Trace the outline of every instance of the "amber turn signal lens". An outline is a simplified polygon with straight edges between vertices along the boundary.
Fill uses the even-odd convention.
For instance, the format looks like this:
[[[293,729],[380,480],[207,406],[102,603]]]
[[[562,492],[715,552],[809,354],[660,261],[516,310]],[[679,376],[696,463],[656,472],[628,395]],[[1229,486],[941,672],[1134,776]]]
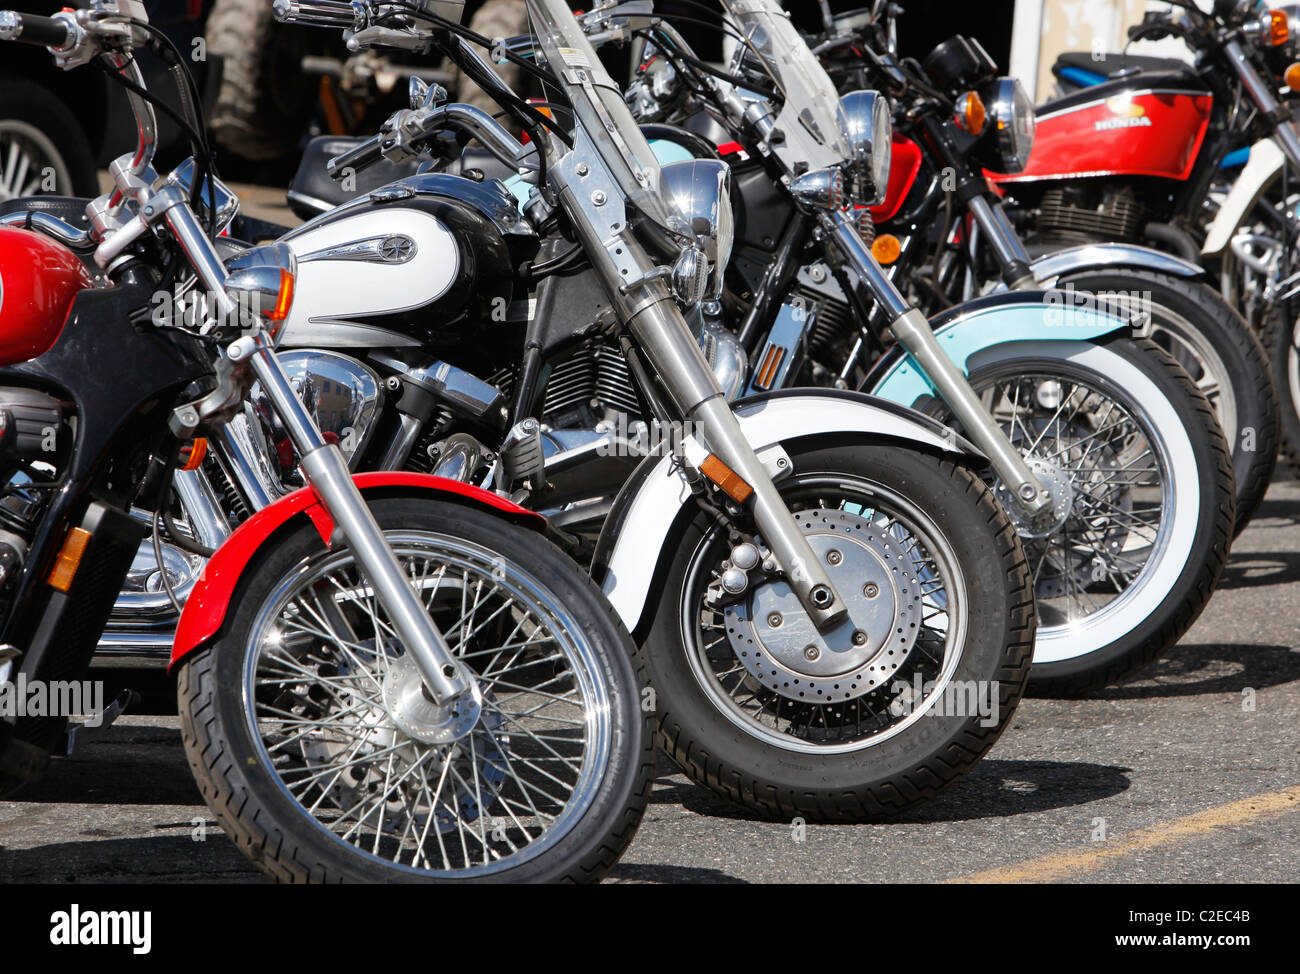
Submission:
[[[1285,84],[1293,91],[1300,91],[1300,62],[1295,62],[1288,66],[1285,71],[1283,76]]]
[[[889,265],[896,261],[901,255],[901,242],[897,237],[891,234],[881,234],[875,238],[871,246],[872,255],[881,265]]]
[[[710,454],[700,465],[700,471],[736,502],[742,504],[752,495],[754,489],[749,484],[714,454]]]
[[[1269,13],[1268,42],[1275,47],[1286,43],[1289,38],[1289,32],[1288,17],[1285,11],[1272,9]]]
[[[56,557],[55,562],[47,578],[48,584],[58,590],[66,593],[72,584],[92,533],[84,528],[76,527],[69,531]]]
[[[984,104],[979,95],[973,91],[968,91],[957,100],[955,119],[960,128],[973,135],[980,135],[984,130],[986,119],[986,112]]]
[[[286,268],[281,268],[280,275],[280,284],[276,302],[272,309],[267,312],[265,317],[272,321],[283,321],[288,315],[293,303],[295,282],[293,274]]]

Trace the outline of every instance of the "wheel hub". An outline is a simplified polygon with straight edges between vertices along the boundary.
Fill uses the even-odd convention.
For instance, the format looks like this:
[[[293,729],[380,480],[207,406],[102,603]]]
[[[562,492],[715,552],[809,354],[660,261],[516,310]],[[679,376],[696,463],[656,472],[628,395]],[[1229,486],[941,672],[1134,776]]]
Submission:
[[[410,656],[404,655],[392,660],[383,685],[384,704],[390,716],[399,729],[413,739],[428,744],[445,744],[453,742],[467,735],[478,722],[482,705],[476,697],[462,696],[444,704],[435,703],[428,697],[416,663]]]
[[[866,518],[838,510],[816,509],[797,512],[794,516],[839,593],[847,611],[841,623],[820,633],[809,619],[789,584],[780,579],[759,583],[745,599],[725,607],[729,643],[738,660],[761,685],[789,699],[820,703],[852,700],[880,686],[910,654],[920,627],[922,582],[913,561],[900,544]]]
[[[1019,507],[1018,501],[1001,481],[995,485],[995,494],[1007,512],[1021,537],[1038,538],[1047,537],[1059,531],[1071,516],[1074,502],[1074,491],[1069,475],[1057,465],[1041,458],[1027,457],[1026,461],[1031,471],[1051,498],[1050,517],[1045,516],[1040,523],[1035,524],[1026,519]]]

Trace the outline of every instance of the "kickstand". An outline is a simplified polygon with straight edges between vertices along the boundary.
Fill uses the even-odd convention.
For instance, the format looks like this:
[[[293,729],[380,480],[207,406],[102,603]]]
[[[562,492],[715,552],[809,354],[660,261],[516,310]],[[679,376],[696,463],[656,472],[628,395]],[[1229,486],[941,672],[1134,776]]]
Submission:
[[[126,688],[98,714],[98,720],[93,726],[88,723],[69,723],[64,736],[63,745],[60,750],[64,756],[69,756],[88,741],[96,737],[110,726],[131,704],[139,702],[140,696],[134,691]]]

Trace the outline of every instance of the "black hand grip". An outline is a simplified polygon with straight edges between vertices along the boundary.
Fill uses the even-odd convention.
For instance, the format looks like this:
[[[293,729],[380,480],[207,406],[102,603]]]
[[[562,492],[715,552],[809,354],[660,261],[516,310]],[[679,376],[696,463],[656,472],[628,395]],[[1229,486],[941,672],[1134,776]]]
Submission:
[[[331,159],[327,164],[327,171],[333,180],[343,178],[349,171],[355,173],[376,163],[382,159],[381,145],[383,136],[376,136]]]
[[[59,48],[68,41],[68,25],[62,20],[44,16],[3,9],[0,13],[0,39],[16,41],[38,46]]]

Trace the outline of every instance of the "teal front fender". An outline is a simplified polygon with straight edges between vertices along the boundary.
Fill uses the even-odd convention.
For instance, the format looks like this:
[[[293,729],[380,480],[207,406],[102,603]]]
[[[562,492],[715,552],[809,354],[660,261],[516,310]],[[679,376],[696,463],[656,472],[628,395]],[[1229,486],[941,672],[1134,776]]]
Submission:
[[[971,359],[985,349],[1010,342],[1055,340],[1066,341],[1094,341],[1116,333],[1129,331],[1130,321],[1124,312],[1092,303],[1069,305],[1063,292],[1011,292],[995,294],[964,304],[931,319],[937,341],[952,362],[969,376]],[[914,406],[927,397],[937,397],[936,389],[911,356],[896,347],[873,367],[859,390],[905,406]]]

